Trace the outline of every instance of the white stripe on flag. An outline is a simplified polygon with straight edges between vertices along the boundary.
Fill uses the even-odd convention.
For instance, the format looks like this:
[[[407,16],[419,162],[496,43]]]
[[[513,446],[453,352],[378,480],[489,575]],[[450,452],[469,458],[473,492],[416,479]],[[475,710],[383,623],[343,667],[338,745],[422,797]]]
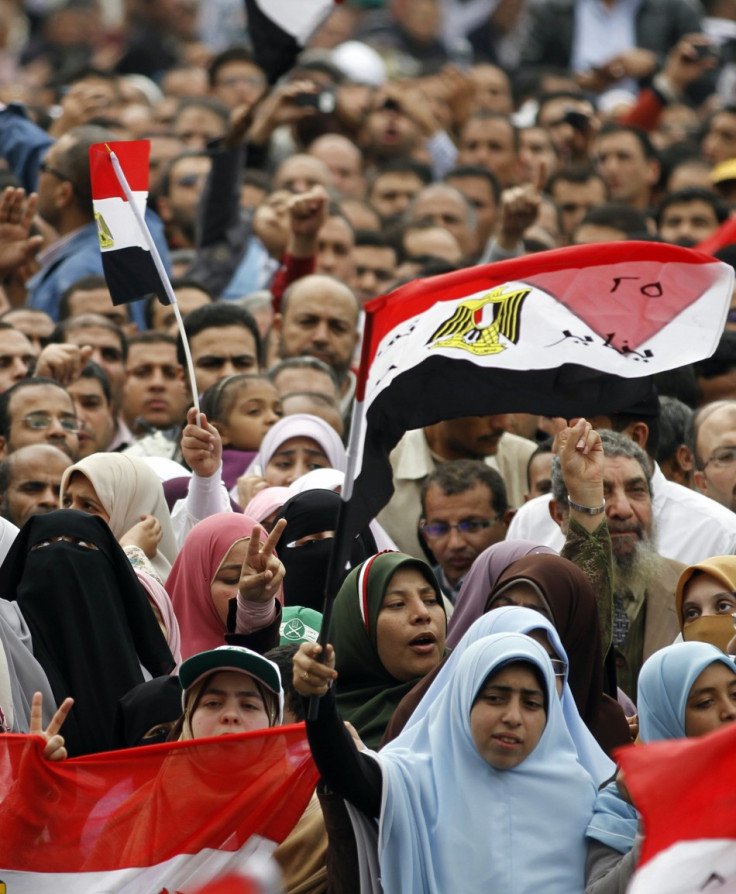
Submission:
[[[8,894],[58,894],[63,891],[78,894],[160,894],[165,889],[171,892],[193,890],[229,871],[240,872],[272,883],[274,875],[278,871],[270,858],[277,845],[258,836],[254,836],[236,852],[207,849],[193,855],[182,854],[159,864],[145,868],[134,867],[104,872],[52,873],[0,870],[0,881],[5,883]]]
[[[254,0],[265,15],[286,32],[296,39],[301,45],[305,45],[314,32],[322,22],[334,4],[333,0]]]
[[[405,372],[431,357],[465,360],[490,369],[494,367],[509,370],[555,370],[565,364],[576,364],[623,377],[647,376],[672,367],[673,344],[677,346],[679,363],[685,364],[712,354],[714,333],[713,321],[725,315],[722,283],[713,285],[699,298],[670,321],[664,329],[627,354],[606,344],[606,336],[597,333],[580,318],[549,294],[522,281],[512,281],[503,286],[503,292],[528,291],[519,314],[519,336],[517,344],[511,343],[502,334],[498,339],[498,348],[485,354],[461,347],[446,346],[447,339],[433,339],[439,328],[451,320],[460,306],[490,294],[488,289],[469,294],[461,300],[441,301],[416,316],[405,319],[382,339],[372,363],[366,387],[365,407],[366,413],[376,396]],[[480,320],[476,333],[491,328],[485,320]]]
[[[736,894],[736,841],[732,839],[702,839],[694,841],[680,842],[661,852],[636,872],[628,889],[628,894],[709,894]]]
[[[136,247],[148,250],[144,237],[137,222],[128,202],[119,197],[111,197],[103,199],[95,199],[93,204],[98,230],[102,237],[100,246],[102,252],[119,250],[125,248]],[[146,192],[134,192],[137,206],[144,212],[146,204]],[[107,244],[105,237],[109,235],[113,244]]]

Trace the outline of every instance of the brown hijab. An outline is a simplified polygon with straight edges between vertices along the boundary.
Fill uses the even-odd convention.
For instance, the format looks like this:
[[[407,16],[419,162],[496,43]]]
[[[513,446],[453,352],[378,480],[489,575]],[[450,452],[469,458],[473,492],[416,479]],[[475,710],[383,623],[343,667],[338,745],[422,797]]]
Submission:
[[[549,608],[551,618],[568,656],[569,666],[568,682],[580,715],[603,749],[609,754],[612,748],[630,742],[630,736],[625,716],[620,706],[603,692],[603,660],[596,600],[586,576],[575,564],[560,556],[538,554],[524,557],[511,564],[499,577],[487,600],[485,610],[491,610],[496,594],[511,583],[525,581],[531,583],[543,596]]]

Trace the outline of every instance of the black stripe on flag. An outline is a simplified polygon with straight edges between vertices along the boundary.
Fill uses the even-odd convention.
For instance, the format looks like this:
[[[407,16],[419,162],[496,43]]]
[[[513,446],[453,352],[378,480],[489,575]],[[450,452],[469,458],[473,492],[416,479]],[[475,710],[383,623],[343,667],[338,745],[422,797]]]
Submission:
[[[603,373],[581,366],[568,364],[556,369],[528,371],[481,367],[472,362],[436,356],[427,359],[400,375],[374,399],[365,416],[362,466],[357,469],[352,496],[344,507],[346,523],[351,536],[367,525],[389,501],[393,492],[393,482],[389,454],[406,431],[421,428],[447,419],[500,413],[523,412],[571,419],[620,411],[650,397],[652,393],[652,377],[626,378]]]
[[[297,56],[303,48],[294,37],[285,31],[271,18],[263,12],[256,0],[245,0],[248,29],[251,39],[255,60],[265,73],[269,84],[274,84],[285,73],[293,67]]]
[[[165,288],[156,268],[150,252],[140,247],[129,247],[102,253],[103,270],[114,306],[135,301],[154,293],[163,304],[170,304]]]

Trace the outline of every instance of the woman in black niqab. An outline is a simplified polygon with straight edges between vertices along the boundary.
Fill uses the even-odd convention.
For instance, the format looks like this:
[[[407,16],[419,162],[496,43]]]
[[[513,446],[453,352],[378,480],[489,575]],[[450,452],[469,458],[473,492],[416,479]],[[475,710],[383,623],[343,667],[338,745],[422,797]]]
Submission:
[[[63,729],[70,757],[114,748],[114,720],[118,699],[145,679],[143,668],[153,677],[170,673],[175,663],[147,598],[120,546],[103,519],[78,511],[61,510],[31,518],[21,530],[0,569],[4,598],[16,602],[30,630],[33,654],[44,669],[58,705],[69,695],[76,701]]]

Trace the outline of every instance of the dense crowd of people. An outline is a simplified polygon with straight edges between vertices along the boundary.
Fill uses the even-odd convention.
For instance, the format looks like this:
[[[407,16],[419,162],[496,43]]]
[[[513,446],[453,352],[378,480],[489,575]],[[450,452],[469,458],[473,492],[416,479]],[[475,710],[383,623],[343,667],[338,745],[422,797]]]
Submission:
[[[568,246],[629,240],[708,248],[722,263],[736,267],[736,230],[729,230],[736,194],[736,11],[715,0],[349,0],[336,6],[286,73],[272,84],[242,0],[0,1],[0,723],[2,732],[41,735],[48,761],[152,744],[247,732],[303,722],[321,780],[298,824],[274,852],[287,894],[370,891],[388,894],[623,892],[632,877],[645,834],[613,752],[629,743],[702,736],[736,719],[736,496],[736,298],[712,357],[653,377],[652,398],[591,419],[563,420],[519,411],[448,419],[406,433],[391,454],[392,500],[355,537],[332,612],[327,646],[318,644],[329,561],[338,523],[366,303],[410,281]],[[90,145],[144,139],[150,148],[146,220],[181,309],[201,413],[195,409],[182,335],[172,309],[154,297],[113,305],[99,247],[116,235],[91,201]],[[120,806],[121,816],[145,804],[141,793]]]

